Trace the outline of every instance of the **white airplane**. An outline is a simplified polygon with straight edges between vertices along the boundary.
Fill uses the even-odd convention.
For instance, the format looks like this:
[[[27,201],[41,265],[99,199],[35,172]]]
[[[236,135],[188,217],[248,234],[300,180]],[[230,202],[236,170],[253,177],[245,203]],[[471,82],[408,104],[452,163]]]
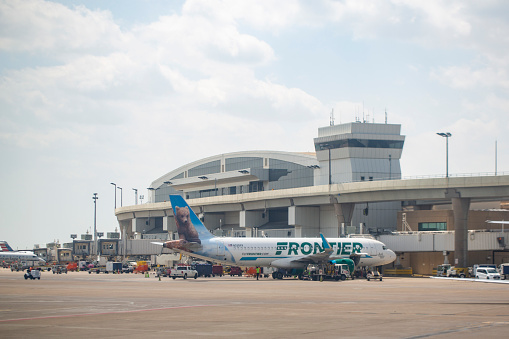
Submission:
[[[317,264],[331,262],[349,261],[361,266],[379,266],[393,262],[396,258],[395,253],[379,241],[367,238],[334,238],[326,239],[321,233],[321,238],[259,238],[217,237],[212,235],[182,197],[178,195],[170,195],[170,201],[174,213],[179,239],[160,243],[153,243],[186,255],[222,264],[249,267],[257,266],[266,267],[272,267],[289,270],[297,268],[297,274],[302,271],[310,264]]]
[[[0,262],[10,263],[17,262],[31,262],[36,263],[34,262],[44,263],[47,261],[37,256],[32,252],[28,251],[13,251],[12,249],[6,241],[0,241]]]

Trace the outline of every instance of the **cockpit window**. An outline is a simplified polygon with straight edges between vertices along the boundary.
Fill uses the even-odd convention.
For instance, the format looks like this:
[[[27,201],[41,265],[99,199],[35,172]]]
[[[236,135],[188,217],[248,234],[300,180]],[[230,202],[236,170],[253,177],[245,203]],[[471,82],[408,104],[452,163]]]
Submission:
[[[387,250],[387,247],[386,246],[382,246],[383,250]]]

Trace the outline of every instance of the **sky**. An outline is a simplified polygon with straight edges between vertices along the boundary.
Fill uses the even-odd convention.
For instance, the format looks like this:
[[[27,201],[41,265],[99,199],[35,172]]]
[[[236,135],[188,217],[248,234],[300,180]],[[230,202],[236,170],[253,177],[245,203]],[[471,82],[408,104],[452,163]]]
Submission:
[[[94,215],[93,193],[97,193],[97,231],[108,233],[119,227],[114,214],[115,183],[122,188],[122,206],[134,205],[134,188],[147,199],[150,182],[185,164],[217,154],[251,150],[313,152],[319,127],[329,126],[332,110],[335,124],[357,121],[385,123],[399,124],[406,138],[401,161],[402,177],[444,176],[446,143],[436,132],[449,132],[449,175],[509,174],[509,43],[509,1],[358,0],[330,1],[203,0],[173,1],[152,0],[86,1],[0,0],[0,240],[7,240],[14,249],[32,249],[35,244],[71,242],[70,235],[93,232]],[[121,197],[117,189],[117,207]]]

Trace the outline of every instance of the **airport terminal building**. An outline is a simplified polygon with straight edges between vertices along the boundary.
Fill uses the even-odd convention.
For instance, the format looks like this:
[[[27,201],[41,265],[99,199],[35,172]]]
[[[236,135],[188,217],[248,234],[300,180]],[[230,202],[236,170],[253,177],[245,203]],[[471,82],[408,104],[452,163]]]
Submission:
[[[509,175],[465,178],[442,178],[402,180],[400,161],[405,139],[398,124],[353,122],[319,128],[317,137],[313,139],[315,153],[299,153],[275,151],[247,151],[215,155],[186,164],[163,175],[152,182],[147,203],[117,208],[115,212],[120,226],[122,242],[118,247],[122,255],[153,254],[160,252],[160,248],[149,243],[155,239],[177,239],[178,235],[169,198],[172,193],[182,195],[211,232],[218,236],[251,237],[316,237],[321,233],[327,237],[347,236],[353,234],[370,234],[385,243],[398,254],[407,266],[415,267],[413,272],[429,274],[432,267],[442,263],[446,254],[454,261],[454,255],[459,255],[460,262],[484,260],[493,262],[503,260],[509,255],[504,242],[496,239],[503,238],[505,233],[490,232],[485,240],[480,234],[470,235],[469,230],[488,228],[485,224],[472,225],[472,220],[484,220],[491,214],[509,221],[509,211],[501,207],[501,201],[509,200]],[[471,209],[479,209],[475,217],[469,222],[468,217]],[[473,257],[467,249],[476,249]],[[432,239],[428,241],[426,237],[432,234]]]
[[[405,137],[400,134],[400,125],[361,123],[350,123],[320,128],[314,142],[316,153],[299,153],[268,151],[250,151],[222,154],[199,160],[176,169],[155,180],[149,188],[151,202],[157,203],[166,202],[170,194],[182,194],[186,200],[205,198],[241,197],[247,194],[353,182],[401,179],[400,160]],[[396,230],[396,212],[402,207],[398,201],[358,205],[353,209],[351,221],[348,225],[339,225],[333,205],[310,206],[306,209],[290,208],[290,204],[253,206],[252,210],[238,204],[221,211],[200,211],[205,224],[218,235],[233,236],[317,236],[320,231],[334,237],[344,234],[386,230]],[[173,220],[162,215],[135,220],[131,232],[151,233],[160,235],[172,230]],[[297,214],[308,214],[307,220],[303,220]],[[175,229],[172,237],[176,237]]]

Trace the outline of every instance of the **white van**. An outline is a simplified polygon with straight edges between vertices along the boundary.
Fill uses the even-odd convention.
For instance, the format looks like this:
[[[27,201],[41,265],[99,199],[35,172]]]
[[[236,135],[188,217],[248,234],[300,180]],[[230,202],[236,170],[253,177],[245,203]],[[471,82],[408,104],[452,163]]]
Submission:
[[[501,278],[500,274],[499,274],[495,268],[487,268],[481,267],[483,268],[477,268],[475,277],[478,279],[491,279],[500,280]]]

